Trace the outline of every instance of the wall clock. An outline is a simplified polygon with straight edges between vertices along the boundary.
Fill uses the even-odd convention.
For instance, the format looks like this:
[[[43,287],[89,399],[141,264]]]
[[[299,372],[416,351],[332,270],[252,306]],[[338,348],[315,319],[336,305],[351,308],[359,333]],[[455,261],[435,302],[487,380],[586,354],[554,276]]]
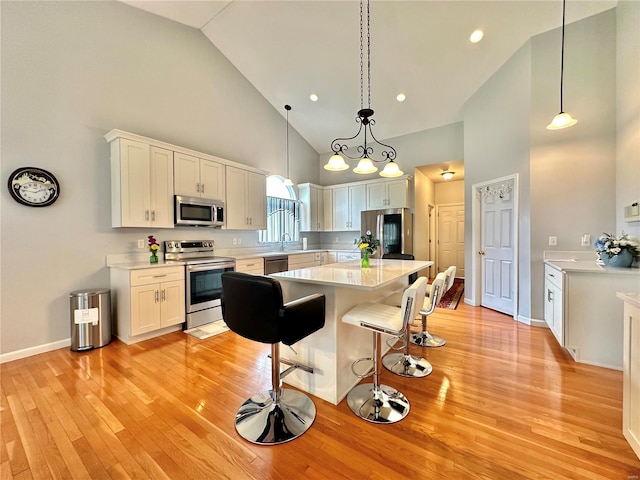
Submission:
[[[58,182],[54,175],[47,171],[39,168],[31,167],[21,167],[13,172],[10,176],[8,182],[9,191],[12,197],[18,202],[24,205],[36,207],[42,207],[51,205],[56,201],[60,193],[60,187]]]

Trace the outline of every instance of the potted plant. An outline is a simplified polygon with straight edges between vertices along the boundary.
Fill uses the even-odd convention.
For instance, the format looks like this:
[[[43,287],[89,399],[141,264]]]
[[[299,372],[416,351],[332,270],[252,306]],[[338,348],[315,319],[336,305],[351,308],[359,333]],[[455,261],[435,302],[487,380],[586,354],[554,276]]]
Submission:
[[[361,252],[361,266],[364,268],[369,268],[370,264],[370,256],[375,254],[380,244],[379,240],[373,235],[371,231],[367,230],[367,232],[354,242],[356,243]]]

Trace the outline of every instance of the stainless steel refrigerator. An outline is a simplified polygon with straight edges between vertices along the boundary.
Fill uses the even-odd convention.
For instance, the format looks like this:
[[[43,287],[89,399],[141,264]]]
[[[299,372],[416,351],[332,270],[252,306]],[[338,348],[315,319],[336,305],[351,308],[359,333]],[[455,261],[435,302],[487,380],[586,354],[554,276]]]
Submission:
[[[373,257],[380,258],[385,254],[413,254],[413,215],[408,208],[396,208],[394,209],[372,210],[361,212],[361,234],[371,231],[380,241],[380,247]]]

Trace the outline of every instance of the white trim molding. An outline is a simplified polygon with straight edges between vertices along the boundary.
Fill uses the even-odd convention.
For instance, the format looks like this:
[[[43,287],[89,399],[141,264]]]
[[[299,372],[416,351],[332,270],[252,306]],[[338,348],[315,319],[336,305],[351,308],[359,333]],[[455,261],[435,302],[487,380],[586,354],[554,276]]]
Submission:
[[[66,347],[70,347],[71,343],[71,338],[66,339],[50,343],[27,348],[6,353],[0,354],[0,364],[20,359]]]

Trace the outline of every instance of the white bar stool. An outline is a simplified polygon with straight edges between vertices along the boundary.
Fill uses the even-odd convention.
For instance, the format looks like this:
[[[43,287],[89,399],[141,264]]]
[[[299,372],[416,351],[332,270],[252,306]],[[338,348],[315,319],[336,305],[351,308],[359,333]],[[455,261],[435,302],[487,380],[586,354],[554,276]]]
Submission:
[[[373,375],[373,382],[357,385],[347,394],[347,402],[352,411],[361,418],[373,423],[392,423],[402,420],[409,413],[410,407],[409,401],[402,393],[391,387],[380,383],[381,333],[397,336],[405,332],[409,324],[416,315],[424,297],[426,286],[426,279],[421,277],[404,291],[401,308],[394,306],[377,303],[363,303],[350,310],[342,318],[342,322],[371,330],[373,334],[373,348],[372,357],[357,360],[351,365],[355,375],[361,378],[369,375]],[[363,375],[358,375],[355,371],[356,364],[364,360],[373,360],[373,372]]]
[[[411,333],[411,343],[421,346],[428,347],[437,347],[442,346],[447,342],[444,338],[437,335],[430,334],[427,329],[427,317],[434,312],[436,306],[441,299],[446,290],[446,276],[444,271],[437,275],[432,284],[431,293],[430,297],[425,297],[422,308],[419,313],[422,318],[422,331],[418,333]]]

